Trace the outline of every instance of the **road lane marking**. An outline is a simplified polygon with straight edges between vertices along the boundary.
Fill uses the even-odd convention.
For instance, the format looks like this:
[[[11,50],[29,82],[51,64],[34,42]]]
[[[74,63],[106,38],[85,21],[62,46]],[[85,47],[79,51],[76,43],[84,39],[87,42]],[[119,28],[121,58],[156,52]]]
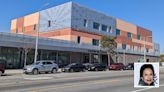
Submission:
[[[52,79],[54,77],[37,77],[35,78],[25,78],[23,79],[30,80],[41,80]]]
[[[151,89],[155,88],[153,87],[147,87],[149,88],[145,88],[132,91],[130,92],[139,92]],[[158,86],[160,87],[164,86],[164,84],[160,85]]]

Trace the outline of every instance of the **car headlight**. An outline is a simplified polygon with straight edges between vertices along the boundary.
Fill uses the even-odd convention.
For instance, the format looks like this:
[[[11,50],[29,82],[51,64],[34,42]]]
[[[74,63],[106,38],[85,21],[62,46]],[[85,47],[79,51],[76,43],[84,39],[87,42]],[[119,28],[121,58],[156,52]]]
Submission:
[[[91,67],[93,69],[96,67]]]
[[[33,68],[27,68],[27,70],[31,70]]]

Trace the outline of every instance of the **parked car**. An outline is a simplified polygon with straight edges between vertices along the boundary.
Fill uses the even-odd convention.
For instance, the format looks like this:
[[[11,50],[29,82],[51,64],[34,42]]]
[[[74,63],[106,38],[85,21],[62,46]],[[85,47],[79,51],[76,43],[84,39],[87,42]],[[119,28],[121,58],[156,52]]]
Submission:
[[[59,68],[63,68],[67,66],[69,64],[59,64],[61,63],[58,64]]]
[[[5,69],[6,61],[2,59],[0,59],[0,76],[4,74],[5,73]]]
[[[89,63],[85,63],[83,64],[86,68],[86,70],[89,70],[91,66],[92,68],[93,64]]]
[[[52,61],[48,60],[40,60],[42,61],[37,61],[37,62],[31,65],[29,65],[24,68],[24,73],[28,73],[37,74],[42,72],[49,73],[47,72],[56,73],[58,70],[58,65]]]
[[[125,67],[126,70],[134,70],[134,63],[128,63]]]
[[[124,70],[125,68],[124,64],[122,63],[114,63],[109,66],[109,70]]]
[[[64,72],[75,72],[86,71],[86,68],[83,64],[73,63],[71,64],[70,64],[65,67],[64,68]]]
[[[106,66],[105,64],[98,63],[96,64],[92,64],[92,66],[90,66],[88,70],[91,71],[105,71],[107,67]]]

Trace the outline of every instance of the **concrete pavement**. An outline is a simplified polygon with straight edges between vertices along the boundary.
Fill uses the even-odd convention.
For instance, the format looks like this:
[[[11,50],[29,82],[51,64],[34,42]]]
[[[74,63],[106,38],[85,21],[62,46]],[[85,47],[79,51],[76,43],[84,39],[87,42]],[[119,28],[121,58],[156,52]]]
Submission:
[[[164,72],[161,72],[160,75],[160,83],[161,87],[157,89],[143,89],[137,88],[137,89],[133,87],[134,82],[133,81],[133,71],[128,71],[130,70],[126,71],[109,71],[91,72],[87,72],[67,73],[63,73],[49,74],[29,75],[22,74],[20,75],[6,76],[2,76],[0,80],[0,92],[2,91],[3,92],[156,92],[163,92],[164,89],[162,85],[164,84]],[[151,90],[155,90],[156,91],[151,91]]]
[[[5,74],[10,75],[18,74],[22,74],[23,73],[23,69],[6,69],[5,72]],[[160,67],[160,70],[164,70],[164,67]],[[58,72],[61,72],[62,70],[63,69],[59,69]]]

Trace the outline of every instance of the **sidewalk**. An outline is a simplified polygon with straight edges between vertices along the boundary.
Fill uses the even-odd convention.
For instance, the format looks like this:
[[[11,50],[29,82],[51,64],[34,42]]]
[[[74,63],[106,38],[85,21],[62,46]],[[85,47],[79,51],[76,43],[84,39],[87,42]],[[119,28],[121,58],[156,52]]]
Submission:
[[[13,75],[22,74],[23,73],[23,69],[6,69],[5,72],[5,74],[9,75]],[[164,71],[164,67],[162,67],[158,68],[161,70],[162,73]],[[59,69],[58,72],[61,72],[61,69]]]
[[[9,75],[22,74],[23,73],[23,69],[6,69],[5,72],[5,74]]]
[[[22,74],[23,73],[23,69],[6,69],[5,72],[5,74],[10,75]],[[59,67],[58,72],[61,72],[61,69]]]

